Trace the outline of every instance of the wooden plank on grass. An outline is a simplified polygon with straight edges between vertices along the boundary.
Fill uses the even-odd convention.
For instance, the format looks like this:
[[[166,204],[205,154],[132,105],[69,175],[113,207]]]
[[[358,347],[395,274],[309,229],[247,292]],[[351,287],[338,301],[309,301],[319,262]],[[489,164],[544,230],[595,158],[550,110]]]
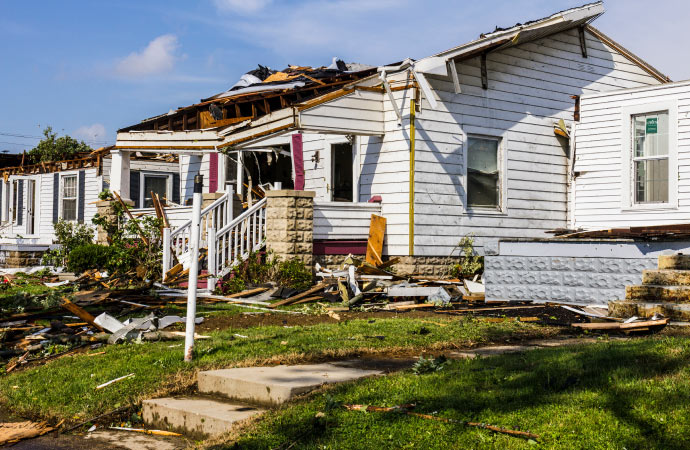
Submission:
[[[397,306],[393,304],[389,304],[389,308],[391,309],[398,310],[411,310],[418,309],[431,308],[436,306],[438,306],[432,303],[427,303],[423,304],[405,305]]]
[[[268,308],[272,309],[277,307],[291,304],[299,300],[317,292],[327,287],[331,283],[327,282],[321,282],[310,289],[306,291],[292,297],[279,301],[268,306]]]
[[[366,258],[366,262],[375,266],[383,264],[381,257],[382,252],[386,226],[386,218],[373,214],[371,216],[369,234],[367,243]]]
[[[253,289],[247,290],[237,293],[225,296],[225,297],[230,299],[239,298],[255,295],[263,292],[269,289],[270,288],[264,287],[261,287]]]

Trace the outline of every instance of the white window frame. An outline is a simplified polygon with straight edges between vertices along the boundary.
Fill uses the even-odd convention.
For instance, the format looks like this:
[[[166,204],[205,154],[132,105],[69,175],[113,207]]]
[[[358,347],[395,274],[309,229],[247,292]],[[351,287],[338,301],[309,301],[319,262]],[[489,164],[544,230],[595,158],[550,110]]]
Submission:
[[[145,172],[140,172],[140,185],[139,202],[140,208],[144,209],[145,189],[145,177],[148,176],[160,178],[166,178],[166,198],[172,201],[172,174],[152,171],[147,171]]]
[[[71,171],[69,172],[60,172],[60,178],[58,187],[59,191],[59,195],[58,197],[59,203],[58,216],[59,220],[65,220],[63,212],[63,206],[64,178],[75,176],[76,180],[76,212],[74,220],[69,220],[69,222],[78,222],[79,216],[79,204],[81,197],[84,194],[79,192],[79,176],[78,171]]]
[[[662,102],[647,103],[625,107],[621,109],[621,184],[621,211],[659,210],[678,210],[678,141],[677,137],[678,113],[678,107],[676,99]],[[668,203],[635,203],[634,198],[634,184],[635,180],[633,150],[633,136],[632,121],[634,116],[645,114],[668,112],[669,123],[668,144],[668,190]]]
[[[16,182],[18,187],[19,178],[15,177],[9,179],[10,195],[8,205],[9,203],[8,216],[8,222],[15,226],[18,224],[18,220],[17,209],[18,204],[15,204],[15,196],[17,195],[17,191],[15,188],[15,184]]]
[[[22,178],[26,181],[24,184],[24,195],[25,197],[24,201],[25,227],[27,236],[40,236],[41,214],[41,176],[30,176]],[[28,231],[29,226],[28,213],[28,181],[31,180],[35,182],[34,187],[35,190],[34,195],[33,215],[34,213],[34,233],[29,234]]]
[[[478,133],[466,133],[463,142],[463,168],[464,172],[463,177],[463,204],[465,211],[465,215],[507,215],[507,184],[508,179],[507,172],[507,158],[508,138],[504,135],[494,135]],[[468,168],[469,138],[485,139],[498,141],[497,161],[499,176],[499,199],[497,207],[468,206]]]

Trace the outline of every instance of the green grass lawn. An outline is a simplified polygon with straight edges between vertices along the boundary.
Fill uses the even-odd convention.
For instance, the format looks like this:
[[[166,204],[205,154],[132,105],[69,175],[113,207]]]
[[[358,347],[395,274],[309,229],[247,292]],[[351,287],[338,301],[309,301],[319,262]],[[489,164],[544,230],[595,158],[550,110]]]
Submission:
[[[92,352],[106,351],[103,355],[91,356],[83,355],[61,358],[42,366],[11,373],[0,377],[0,398],[11,411],[28,417],[78,420],[88,418],[142,399],[175,392],[182,392],[194,385],[197,369],[297,362],[357,355],[367,353],[461,348],[490,342],[554,336],[556,329],[517,322],[490,323],[441,317],[431,319],[447,325],[442,327],[422,320],[400,317],[395,319],[353,320],[339,323],[289,327],[267,326],[244,329],[226,329],[209,333],[212,339],[198,341],[196,359],[191,365],[183,362],[182,341],[135,344],[137,343],[106,346]],[[135,376],[97,391],[94,386],[131,373]],[[234,334],[240,334],[248,338],[238,337]]]
[[[690,449],[690,339],[683,337],[659,337],[539,350],[472,360],[450,362],[440,372],[416,376],[410,371],[329,388],[298,403],[270,413],[257,421],[231,448],[367,449],[406,448],[430,450],[455,448],[490,449],[544,448],[553,449]],[[422,419],[395,413],[347,411],[334,405],[343,403],[383,406],[416,403],[416,411],[459,420],[481,422],[534,432],[541,436],[537,443],[484,430]],[[326,413],[324,417],[316,418],[318,412]],[[224,448],[230,444],[220,444],[216,448]]]

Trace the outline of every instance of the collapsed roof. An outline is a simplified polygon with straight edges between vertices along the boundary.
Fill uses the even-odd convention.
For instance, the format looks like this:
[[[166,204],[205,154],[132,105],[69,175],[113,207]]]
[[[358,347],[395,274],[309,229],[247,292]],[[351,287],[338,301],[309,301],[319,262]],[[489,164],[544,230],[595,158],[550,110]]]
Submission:
[[[376,67],[355,63],[346,63],[334,57],[331,65],[319,67],[299,66],[290,66],[280,71],[271,70],[267,67],[259,65],[257,69],[248,72],[241,77],[239,81],[227,90],[202,100],[198,104],[179,108],[166,114],[143,120],[141,123],[121,129],[120,132],[153,130],[162,131],[171,131],[194,130],[222,127],[263,116],[273,111],[287,107],[336,90],[347,84],[368,76],[376,72]]]

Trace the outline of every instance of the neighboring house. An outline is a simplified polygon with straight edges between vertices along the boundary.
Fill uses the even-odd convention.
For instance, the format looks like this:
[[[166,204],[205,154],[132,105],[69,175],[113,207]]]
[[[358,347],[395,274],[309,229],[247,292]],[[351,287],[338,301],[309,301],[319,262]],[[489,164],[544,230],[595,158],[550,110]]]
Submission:
[[[53,226],[59,220],[89,224],[96,213],[96,205],[99,193],[108,188],[111,157],[107,149],[100,149],[90,154],[85,154],[75,159],[55,162],[0,168],[0,215],[2,226],[0,233],[0,254],[8,244],[19,251],[29,249],[45,250],[55,239]],[[136,175],[131,178],[132,192],[136,192],[134,205],[148,207],[150,202],[150,190],[154,191],[164,198],[177,203],[180,197],[179,180],[179,164],[175,156],[162,156],[155,158],[135,155],[131,160],[132,173]]]
[[[289,78],[289,70],[270,80],[247,76],[239,86],[198,103],[121,130],[117,139],[118,161],[126,161],[129,151],[174,152],[191,161],[182,172],[182,185],[187,187],[198,169],[206,177],[205,192],[215,192],[234,182],[235,190],[246,194],[248,165],[254,182],[281,182],[282,186],[316,191],[314,240],[364,243],[371,211],[384,215],[388,222],[384,251],[386,255],[448,257],[462,236],[474,233],[479,252],[495,251],[500,238],[548,237],[547,231],[568,225],[571,157],[570,142],[554,134],[554,124],[563,119],[566,130],[572,127],[581,95],[663,84],[671,80],[590,25],[605,10],[600,2],[557,13],[553,16],[485,34],[476,40],[423,59],[358,71],[346,70],[316,83],[304,78]],[[122,163],[119,188],[125,193],[127,172]],[[270,174],[256,170],[267,163],[270,158]],[[411,102],[416,109],[414,119],[410,113]]]
[[[685,223],[690,222],[690,107],[690,80],[660,86],[620,90],[607,93],[584,95],[581,99],[581,119],[576,128],[575,186],[572,228],[601,229]]]

